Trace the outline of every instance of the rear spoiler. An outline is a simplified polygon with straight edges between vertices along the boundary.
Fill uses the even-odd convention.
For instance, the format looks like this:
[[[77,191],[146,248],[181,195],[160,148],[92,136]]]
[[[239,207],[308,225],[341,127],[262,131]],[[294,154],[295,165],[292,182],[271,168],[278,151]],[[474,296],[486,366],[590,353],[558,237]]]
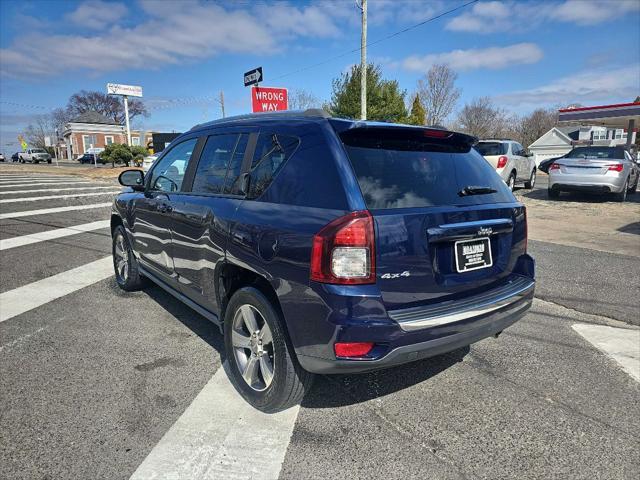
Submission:
[[[437,127],[430,127],[409,125],[393,123],[361,121],[355,121],[331,118],[328,121],[339,136],[344,139],[360,136],[382,136],[386,133],[391,135],[409,140],[423,141],[427,140],[431,143],[438,143],[470,148],[478,142],[478,138],[463,133],[455,132],[445,129]]]

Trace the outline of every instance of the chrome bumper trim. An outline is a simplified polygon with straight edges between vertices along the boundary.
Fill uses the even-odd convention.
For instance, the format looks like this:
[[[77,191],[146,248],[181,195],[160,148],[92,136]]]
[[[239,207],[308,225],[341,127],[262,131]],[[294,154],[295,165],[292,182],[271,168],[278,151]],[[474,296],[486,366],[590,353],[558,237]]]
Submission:
[[[525,277],[518,277],[505,285],[484,293],[461,300],[452,300],[441,304],[416,307],[388,312],[389,317],[397,322],[403,331],[412,331],[456,322],[490,313],[520,301],[532,293],[535,287],[535,281]]]

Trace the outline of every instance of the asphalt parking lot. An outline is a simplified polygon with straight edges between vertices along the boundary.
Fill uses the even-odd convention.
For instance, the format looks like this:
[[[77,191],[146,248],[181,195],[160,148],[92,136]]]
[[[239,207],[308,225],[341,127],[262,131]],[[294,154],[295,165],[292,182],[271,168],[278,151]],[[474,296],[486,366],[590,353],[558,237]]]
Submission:
[[[597,242],[564,241],[544,232],[544,213],[530,227],[529,249],[537,261],[537,298],[530,313],[497,339],[489,338],[460,351],[368,375],[320,376],[301,406],[272,416],[255,412],[238,397],[225,379],[222,335],[208,321],[156,287],[132,294],[119,291],[112,277],[110,260],[109,205],[119,189],[114,180],[88,180],[48,165],[32,174],[4,164],[0,172],[0,478],[25,479],[279,478],[284,479],[344,478],[521,479],[636,479],[640,477],[640,333],[639,324],[640,254],[634,255],[633,246],[640,238],[633,230],[616,234],[629,249],[599,248]],[[542,177],[535,191],[519,193],[531,210],[542,204],[545,185]],[[617,204],[601,200],[583,202],[616,215]],[[633,217],[639,197],[623,210]]]

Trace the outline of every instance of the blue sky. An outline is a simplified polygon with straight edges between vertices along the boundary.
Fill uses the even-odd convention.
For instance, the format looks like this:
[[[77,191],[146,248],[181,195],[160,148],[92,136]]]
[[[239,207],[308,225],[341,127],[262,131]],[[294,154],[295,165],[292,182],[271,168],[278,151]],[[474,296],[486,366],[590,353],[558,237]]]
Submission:
[[[301,1],[203,1],[143,0],[126,2],[91,0],[77,2],[0,0],[0,151],[10,153],[17,148],[16,135],[37,115],[66,104],[68,97],[80,89],[105,91],[106,82],[142,85],[151,116],[136,121],[136,126],[151,130],[182,131],[201,121],[220,117],[220,108],[213,99],[223,89],[228,116],[250,111],[250,93],[242,84],[243,72],[257,66],[264,67],[265,85],[307,90],[322,100],[330,99],[332,79],[359,60],[359,52],[333,58],[360,46],[360,16],[353,0]],[[369,47],[368,58],[382,66],[384,77],[396,79],[411,94],[418,80],[434,62],[448,62],[459,74],[457,85],[463,91],[458,108],[475,97],[491,96],[496,104],[521,115],[535,108],[579,103],[587,105],[628,102],[640,94],[640,0],[533,0],[529,1],[481,1],[439,19]],[[469,0],[369,0],[369,39],[370,43],[458,6]],[[318,67],[305,68],[332,58]]]

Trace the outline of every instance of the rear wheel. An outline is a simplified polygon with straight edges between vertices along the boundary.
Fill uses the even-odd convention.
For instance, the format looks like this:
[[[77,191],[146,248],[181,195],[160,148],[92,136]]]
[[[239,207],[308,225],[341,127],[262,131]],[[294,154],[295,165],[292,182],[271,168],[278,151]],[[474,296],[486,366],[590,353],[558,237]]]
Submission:
[[[512,171],[507,181],[507,184],[510,190],[513,191],[515,187],[516,177],[516,173]]]
[[[288,343],[284,326],[280,313],[260,291],[251,287],[244,287],[233,295],[227,307],[224,322],[224,337],[227,360],[227,369],[231,382],[239,393],[254,407],[268,413],[284,410],[299,403],[311,386],[313,375],[307,372],[299,365],[292,348]]]
[[[561,191],[550,188],[548,188],[548,197],[554,199],[555,199],[559,198],[560,194],[560,192]]]
[[[640,174],[638,177],[637,175],[635,182],[633,186],[631,186],[628,193],[631,194],[632,194],[636,193],[638,186],[638,185],[640,178]]]
[[[621,191],[622,192],[616,193],[614,195],[614,200],[618,202],[623,202],[627,199],[626,198],[629,188],[629,181],[628,177]]]
[[[531,189],[534,187],[536,179],[536,169],[534,168],[531,173],[530,178],[524,185],[526,189]]]
[[[146,279],[140,274],[137,261],[131,248],[125,231],[122,225],[118,225],[114,230],[112,237],[112,251],[116,282],[121,289],[127,291],[133,291],[138,290],[144,287],[146,283]]]

